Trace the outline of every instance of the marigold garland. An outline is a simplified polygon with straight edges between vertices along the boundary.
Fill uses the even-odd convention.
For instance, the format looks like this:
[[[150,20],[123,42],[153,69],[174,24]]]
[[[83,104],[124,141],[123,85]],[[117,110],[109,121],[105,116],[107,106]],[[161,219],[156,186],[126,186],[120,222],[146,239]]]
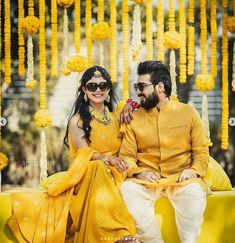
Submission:
[[[39,19],[37,17],[33,16],[29,16],[25,17],[22,21],[22,31],[27,33],[30,34],[37,33],[39,29]]]
[[[32,90],[33,89],[36,87],[37,83],[37,81],[35,80],[29,80],[31,81],[27,81],[25,84],[25,87]]]
[[[34,0],[28,0],[28,15],[30,16],[34,16]]]
[[[110,30],[111,34],[110,45],[110,73],[112,82],[117,82],[117,43],[116,18],[117,14],[116,5],[116,0],[110,0]]]
[[[8,84],[12,83],[11,82],[11,27],[10,8],[10,0],[5,0],[4,3],[4,21],[5,19],[4,26],[4,34],[5,52],[5,82]]]
[[[52,120],[51,113],[46,109],[39,109],[34,116],[35,124],[39,127],[43,127],[43,128],[51,125],[52,124]]]
[[[108,23],[103,21],[98,23],[97,23],[93,25],[92,30],[92,37],[93,39],[98,41],[103,40],[105,40],[109,38],[110,36],[110,31],[111,31]]]
[[[22,23],[24,16],[24,0],[18,0],[18,74],[21,78],[22,77],[25,75],[25,55],[24,38],[22,30]]]
[[[134,2],[138,4],[142,4],[145,0],[131,0]]]
[[[104,0],[98,0],[98,22],[103,22],[104,20]]]
[[[132,36],[131,46],[132,54],[132,60],[135,61],[139,62],[140,60],[140,53],[142,48],[141,33],[141,15],[140,8],[139,4],[135,4],[134,8],[133,25],[132,31],[133,29]]]
[[[187,72],[188,70],[188,75],[193,75],[194,73],[195,55],[195,35],[194,18],[194,0],[189,0],[188,17],[189,26],[188,27],[188,55],[187,57],[188,61]]]
[[[186,83],[186,22],[185,11],[185,7],[184,0],[179,0],[179,31],[181,35],[181,39],[180,56],[180,71],[179,82],[182,83]]]
[[[163,0],[159,0],[158,2],[157,17],[157,30],[158,28],[157,35],[157,56],[159,61],[163,61],[164,63],[164,47],[163,43],[164,39],[163,36],[164,38],[164,3],[163,5],[164,1]]]
[[[129,50],[129,16],[128,12],[129,12],[128,0],[123,0],[122,3],[122,45],[123,63],[123,100],[127,100],[129,96],[129,59],[128,61],[129,54],[128,56]]]
[[[228,141],[229,136],[228,129],[229,106],[228,99],[229,96],[228,91],[228,46],[227,27],[227,23],[228,17],[227,13],[228,1],[226,0],[222,0],[223,11],[222,20],[222,71],[222,112],[221,141],[221,148],[225,150],[228,149],[229,142]]]
[[[52,29],[51,36],[51,76],[53,77],[57,77],[58,73],[58,35],[57,30],[58,32],[57,17],[57,1],[55,0],[51,0],[51,31]],[[75,17],[75,21],[76,23],[76,19]]]
[[[81,17],[80,10],[81,12],[81,2],[80,0],[76,0],[74,1],[75,7],[74,6],[75,18],[75,26],[74,37],[75,49],[77,53],[79,53],[81,48],[81,29],[80,25]]]
[[[174,0],[169,0],[169,22],[168,20],[169,27],[169,31],[175,31],[175,11]]]
[[[76,55],[70,57],[67,61],[66,66],[70,71],[75,72],[80,72],[84,71],[87,67],[87,58],[85,57],[80,54],[76,54]]]
[[[91,17],[92,19],[91,4],[91,0],[86,0],[86,17],[86,23],[85,27],[86,33],[86,41],[87,49],[88,65],[89,67],[93,65],[93,61],[92,48],[92,31],[91,33],[92,26]]]
[[[228,31],[234,34],[235,34],[235,16],[231,17],[229,17],[228,20],[227,25]]]
[[[64,13],[63,17],[64,21],[63,28],[63,67],[61,71],[62,71],[66,76],[67,75],[71,73],[67,72],[66,73],[66,74],[65,73],[64,71],[66,70],[66,64],[68,56],[68,31],[69,33],[68,28],[68,19],[67,10],[68,9],[64,8]]]
[[[214,77],[218,76],[217,75],[217,15],[216,17],[217,5],[216,0],[211,0],[211,17],[210,21],[211,29],[211,72]]]
[[[196,89],[202,92],[209,91],[213,90],[215,86],[215,84],[213,76],[210,74],[199,74],[196,76],[195,83]]]
[[[8,159],[6,155],[4,153],[0,152],[0,170],[3,170],[8,164]]]
[[[180,48],[181,44],[181,36],[178,32],[174,31],[168,31],[164,33],[164,42],[163,42],[165,47],[171,49],[176,49]]]
[[[74,0],[57,0],[57,3],[61,6],[65,8],[67,8],[71,6],[74,2]]]
[[[147,0],[146,3],[146,40],[147,56],[147,60],[153,60],[153,39],[152,32],[153,34],[152,27],[153,22],[152,5],[152,0]]]

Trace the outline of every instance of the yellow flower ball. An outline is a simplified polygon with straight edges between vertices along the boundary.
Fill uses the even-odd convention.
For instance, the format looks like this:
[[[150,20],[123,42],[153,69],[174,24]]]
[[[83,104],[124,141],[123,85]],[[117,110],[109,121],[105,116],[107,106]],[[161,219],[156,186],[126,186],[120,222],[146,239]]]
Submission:
[[[33,89],[36,87],[37,81],[35,80],[29,80],[31,81],[26,81],[25,86],[27,88],[32,90]]]
[[[74,2],[74,0],[57,0],[57,3],[61,6],[65,7],[66,8],[70,7]]]
[[[229,17],[228,20],[227,25],[228,31],[234,34],[235,34],[235,17]]]
[[[138,4],[140,4],[144,2],[144,0],[134,0],[132,1]]]
[[[196,77],[195,83],[196,87],[196,89],[198,89],[200,91],[205,92],[203,91],[208,91],[213,90],[215,86],[215,82],[212,74],[198,74]]]
[[[87,67],[87,59],[86,57],[81,55],[82,54],[75,54],[75,55],[71,57],[67,60],[66,67],[72,72],[80,72],[84,71]]]
[[[39,29],[40,24],[39,22],[39,18],[38,18],[34,16],[29,16],[25,17],[22,21],[22,31],[27,33],[30,34],[37,33]]]
[[[66,76],[70,75],[71,73],[71,72],[67,67],[63,67],[61,70],[62,73]]]
[[[46,109],[39,109],[34,116],[35,124],[39,127],[43,127],[50,126],[52,123],[52,119],[50,111]]]
[[[109,38],[110,36],[111,31],[108,23],[102,21],[92,26],[92,36],[94,40],[105,40]]]
[[[4,169],[8,164],[8,159],[6,155],[4,153],[0,152],[0,170]]]
[[[168,31],[164,33],[164,46],[167,48],[172,49],[176,49],[180,48],[181,42],[181,36],[178,32],[174,31]]]

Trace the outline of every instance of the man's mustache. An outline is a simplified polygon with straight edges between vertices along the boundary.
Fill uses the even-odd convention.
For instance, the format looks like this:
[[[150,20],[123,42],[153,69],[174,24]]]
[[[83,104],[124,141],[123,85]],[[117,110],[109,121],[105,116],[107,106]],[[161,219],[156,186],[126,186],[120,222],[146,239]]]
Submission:
[[[139,94],[138,97],[145,97],[145,95],[141,94]]]

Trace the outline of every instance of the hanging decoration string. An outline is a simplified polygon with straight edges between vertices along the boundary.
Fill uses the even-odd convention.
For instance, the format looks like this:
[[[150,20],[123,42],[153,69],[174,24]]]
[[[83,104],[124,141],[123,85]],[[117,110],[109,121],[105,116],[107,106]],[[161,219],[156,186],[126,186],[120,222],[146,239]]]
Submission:
[[[217,8],[217,4],[216,0],[211,0],[211,16],[210,20],[211,30],[211,72],[214,78],[215,77],[217,76],[217,18],[216,14]]]
[[[164,38],[164,2],[163,0],[159,0],[158,2],[157,19],[157,30],[158,28],[157,35],[157,57],[158,61],[160,61],[164,62],[164,46],[163,42]]]
[[[25,45],[24,38],[22,30],[22,22],[24,18],[24,0],[18,0],[18,74],[20,77],[24,77],[25,75]]]
[[[57,13],[57,4],[56,0],[51,0],[51,76],[53,77],[57,77],[58,73],[58,32]],[[76,19],[75,20],[76,22]]]
[[[147,60],[153,60],[153,39],[152,32],[153,34],[152,28],[153,22],[152,5],[152,0],[147,0],[146,3],[146,38],[147,56]]]

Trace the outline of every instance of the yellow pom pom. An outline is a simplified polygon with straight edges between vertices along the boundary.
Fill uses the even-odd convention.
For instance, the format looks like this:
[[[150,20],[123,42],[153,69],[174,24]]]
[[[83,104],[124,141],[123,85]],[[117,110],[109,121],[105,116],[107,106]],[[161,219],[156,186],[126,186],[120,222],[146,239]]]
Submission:
[[[75,54],[75,55],[71,57],[67,60],[66,67],[72,72],[80,72],[84,71],[87,67],[87,59],[86,57],[81,55],[82,54]]]
[[[52,124],[52,119],[50,111],[45,109],[39,109],[34,116],[35,124],[39,127],[44,127],[48,126]]]
[[[61,70],[62,73],[66,76],[70,75],[71,72],[67,67],[63,67]]]
[[[200,91],[205,92],[203,91],[208,91],[213,90],[215,86],[215,82],[212,74],[198,74],[196,77],[195,83],[196,87],[196,89],[198,89]]]
[[[228,31],[235,34],[235,17],[229,17],[228,20],[227,25]]]
[[[108,23],[102,21],[92,26],[92,36],[94,40],[105,40],[109,38],[110,36],[111,31]]]
[[[29,80],[31,81],[26,81],[25,86],[27,88],[32,90],[33,89],[36,87],[37,81],[35,80]]]
[[[132,1],[138,4],[141,4],[145,1],[143,0],[134,0]]]
[[[4,169],[8,164],[8,159],[6,155],[4,153],[0,152],[0,170]]]
[[[181,42],[181,36],[178,32],[174,31],[168,31],[164,33],[164,46],[167,48],[172,49],[176,49],[180,48]]]
[[[30,34],[37,33],[39,29],[39,19],[37,17],[33,16],[29,16],[25,17],[22,21],[22,31],[27,33]]]
[[[74,2],[74,0],[57,0],[57,2],[59,5],[65,7],[63,8],[67,8],[71,6]]]

